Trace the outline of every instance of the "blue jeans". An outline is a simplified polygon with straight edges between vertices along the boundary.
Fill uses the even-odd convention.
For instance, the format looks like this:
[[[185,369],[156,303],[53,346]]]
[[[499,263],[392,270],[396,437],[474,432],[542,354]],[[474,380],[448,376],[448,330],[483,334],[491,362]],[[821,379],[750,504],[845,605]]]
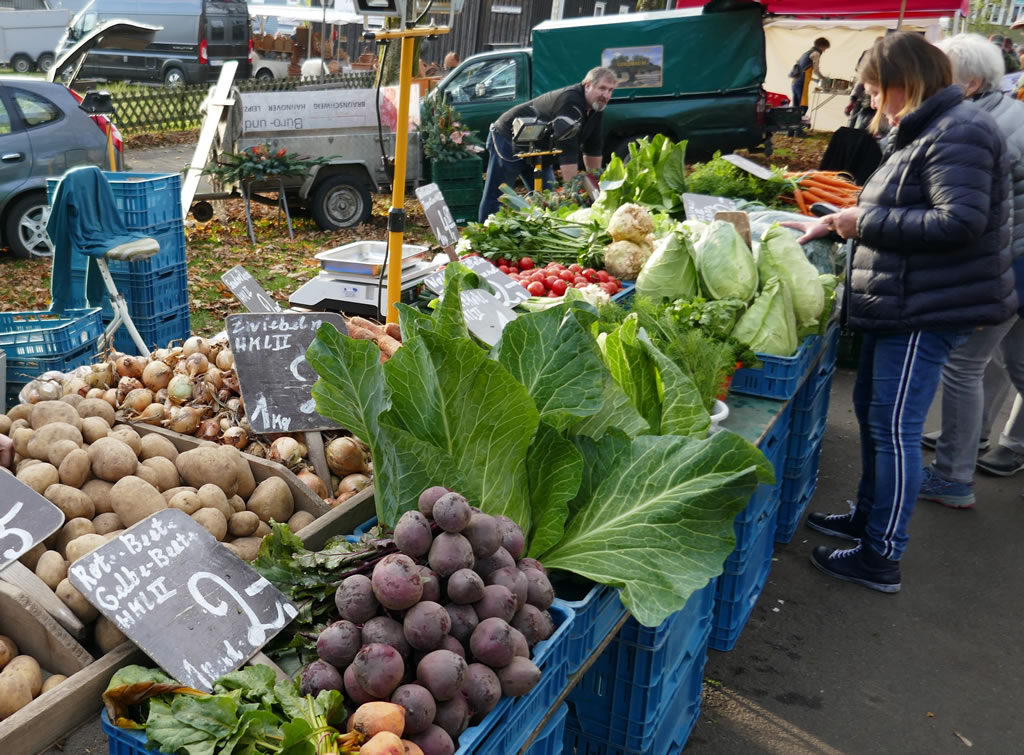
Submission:
[[[857,496],[857,508],[867,516],[867,541],[876,552],[889,559],[900,560],[908,541],[907,528],[920,488],[923,460],[920,443],[926,416],[938,386],[943,366],[952,350],[968,338],[969,328],[893,334],[865,332],[853,397],[854,408],[859,423],[862,459],[862,473]]]
[[[489,159],[482,200],[480,205],[478,219],[482,224],[488,216],[498,211],[501,205],[498,200],[501,194],[500,188],[503,183],[514,187],[516,176],[521,176],[526,186],[533,190],[534,172],[533,165],[523,160],[512,157],[518,150],[501,135],[492,130],[489,133],[486,145],[489,152]],[[554,169],[549,165],[543,169],[544,188],[551,188],[554,184]]]

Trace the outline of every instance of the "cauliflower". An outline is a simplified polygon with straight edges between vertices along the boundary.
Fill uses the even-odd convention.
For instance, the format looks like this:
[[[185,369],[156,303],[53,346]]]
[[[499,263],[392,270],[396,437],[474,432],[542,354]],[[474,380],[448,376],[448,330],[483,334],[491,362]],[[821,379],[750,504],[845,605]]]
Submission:
[[[608,224],[607,230],[614,242],[625,241],[631,241],[638,244],[645,243],[649,234],[653,234],[654,228],[653,221],[646,209],[637,204],[628,203],[620,206],[613,214]]]
[[[639,274],[644,264],[651,254],[652,250],[645,240],[642,245],[628,240],[619,240],[610,244],[605,248],[604,259],[604,265],[607,271],[616,277],[623,280],[635,280]]]
[[[594,212],[591,207],[577,209],[567,216],[566,220],[576,223],[587,224],[591,222],[593,218]]]

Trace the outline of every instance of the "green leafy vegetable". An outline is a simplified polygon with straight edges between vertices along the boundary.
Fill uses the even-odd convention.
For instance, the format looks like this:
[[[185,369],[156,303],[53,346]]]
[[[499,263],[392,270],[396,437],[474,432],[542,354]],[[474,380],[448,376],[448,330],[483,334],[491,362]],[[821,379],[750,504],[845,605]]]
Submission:
[[[808,261],[802,248],[789,230],[774,223],[764,234],[761,241],[757,263],[759,274],[764,281],[773,276],[778,277],[789,290],[796,318],[798,334],[806,335],[817,332],[820,318],[825,304],[825,293],[816,268]]]
[[[696,253],[687,233],[673,232],[661,238],[655,246],[653,254],[646,262],[636,280],[636,294],[656,298],[688,298],[698,294],[698,285],[695,259]]]
[[[649,140],[645,137],[629,144],[630,159],[627,164],[617,155],[613,157],[602,175],[601,186],[602,194],[594,205],[596,213],[608,216],[620,205],[632,202],[646,205],[673,215],[682,215],[681,194],[687,190],[685,171],[686,141],[676,143],[660,133]]]
[[[799,346],[795,316],[789,290],[777,277],[772,277],[765,282],[761,292],[750,307],[740,319],[733,331],[733,337],[746,344],[756,352],[786,357],[793,355]]]
[[[758,289],[758,271],[750,249],[731,223],[715,220],[707,226],[696,246],[697,256],[697,266],[703,288],[712,299],[737,299],[745,302],[750,301]]]
[[[772,167],[773,178],[769,180],[759,178],[723,159],[720,152],[715,152],[711,161],[696,164],[687,178],[688,192],[735,199],[745,199],[772,205],[787,188],[787,181],[778,168]]]

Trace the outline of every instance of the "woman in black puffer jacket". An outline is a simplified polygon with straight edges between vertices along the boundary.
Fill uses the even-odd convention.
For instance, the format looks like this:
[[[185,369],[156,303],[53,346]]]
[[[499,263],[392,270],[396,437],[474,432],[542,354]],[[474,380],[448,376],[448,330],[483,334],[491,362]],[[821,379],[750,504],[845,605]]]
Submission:
[[[850,327],[863,331],[863,343],[853,400],[860,427],[862,474],[855,503],[848,514],[809,514],[810,528],[860,544],[851,549],[815,548],[811,561],[827,574],[885,592],[900,590],[899,562],[907,543],[907,526],[918,494],[922,472],[921,439],[924,421],[949,352],[976,326],[998,324],[1012,316],[1017,307],[1009,244],[1010,185],[1005,142],[991,116],[964,100],[961,88],[951,85],[951,66],[946,56],[916,33],[895,33],[876,42],[862,65],[862,78],[877,110],[874,128],[884,116],[893,127],[886,159],[864,186],[857,205],[808,225],[803,241],[833,232],[857,242],[849,263],[844,314]]]

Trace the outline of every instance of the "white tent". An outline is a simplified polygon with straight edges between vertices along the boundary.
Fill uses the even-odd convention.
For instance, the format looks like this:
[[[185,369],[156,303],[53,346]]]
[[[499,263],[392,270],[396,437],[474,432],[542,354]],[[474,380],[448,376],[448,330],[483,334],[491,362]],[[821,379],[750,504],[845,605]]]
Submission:
[[[831,21],[776,17],[765,22],[767,73],[765,85],[766,90],[791,96],[792,83],[788,73],[801,54],[811,48],[816,37],[826,37],[832,46],[822,55],[820,67],[824,76],[854,81],[856,64],[862,52],[870,47],[876,38],[896,29],[897,19],[853,20],[841,20]],[[815,91],[818,87],[813,83],[809,103],[812,128],[816,130],[832,131],[846,124],[847,119],[843,112],[850,99],[847,95],[834,96]],[[942,37],[939,18],[931,19],[904,19],[902,30],[923,32],[928,39],[936,41]]]

